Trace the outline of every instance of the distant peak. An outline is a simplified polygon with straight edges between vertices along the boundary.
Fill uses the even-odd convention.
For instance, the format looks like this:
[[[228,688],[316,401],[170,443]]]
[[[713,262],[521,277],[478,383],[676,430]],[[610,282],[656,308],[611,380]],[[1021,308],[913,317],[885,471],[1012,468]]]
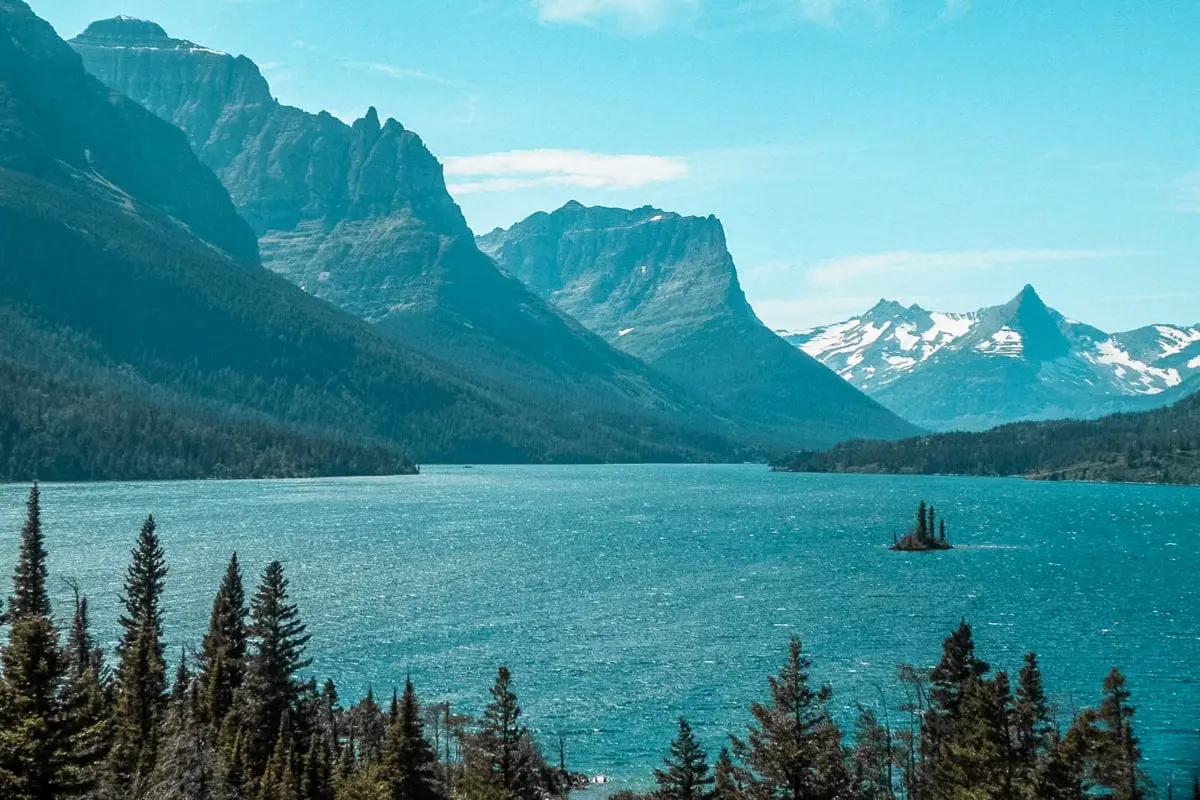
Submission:
[[[1045,303],[1031,284],[1026,284],[1023,288],[1013,299],[1009,304],[1014,310],[1041,310],[1046,308]]]
[[[165,29],[152,21],[126,16],[118,16],[91,23],[83,33],[76,37],[75,42],[100,46],[150,46],[167,44],[172,42]]]
[[[564,204],[560,210],[573,210],[584,209],[585,207],[583,204],[576,200],[573,199],[568,201]]]

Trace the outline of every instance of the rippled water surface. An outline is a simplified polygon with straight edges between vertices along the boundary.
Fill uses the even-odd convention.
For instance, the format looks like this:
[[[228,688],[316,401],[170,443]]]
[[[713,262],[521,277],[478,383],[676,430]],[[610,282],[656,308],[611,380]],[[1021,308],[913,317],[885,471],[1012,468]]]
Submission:
[[[753,466],[435,467],[414,478],[222,483],[51,485],[43,491],[52,576],[77,576],[89,593],[101,637],[114,639],[118,588],[141,518],[154,512],[168,556],[167,633],[172,644],[198,644],[217,583],[232,549],[254,573],[273,557],[284,561],[313,639],[314,673],[333,676],[346,698],[389,688],[410,670],[421,695],[478,711],[499,663],[512,667],[527,720],[548,743],[565,730],[571,767],[640,785],[660,760],[679,714],[689,718],[713,748],[746,721],[748,703],[761,698],[792,634],[802,636],[817,678],[833,684],[839,716],[851,718],[855,702],[879,703],[878,685],[893,695],[896,662],[934,663],[943,637],[963,617],[973,623],[983,657],[1015,673],[1025,650],[1038,650],[1055,700],[1066,711],[1094,702],[1108,667],[1119,664],[1130,677],[1143,744],[1155,778],[1189,774],[1200,757],[1200,489],[1031,483],[1017,480],[785,475]],[[940,508],[960,549],[941,554],[894,554],[884,548],[923,497]],[[0,569],[11,570],[26,489],[0,486]]]

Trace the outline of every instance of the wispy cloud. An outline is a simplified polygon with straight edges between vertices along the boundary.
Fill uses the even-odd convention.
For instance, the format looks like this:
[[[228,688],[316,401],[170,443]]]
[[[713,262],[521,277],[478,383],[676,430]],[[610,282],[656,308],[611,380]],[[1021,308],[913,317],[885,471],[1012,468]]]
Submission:
[[[458,194],[511,191],[550,186],[602,189],[629,189],[686,178],[689,174],[688,164],[680,158],[648,155],[609,154],[583,151],[548,150],[522,150],[463,157],[452,157],[445,160],[445,174],[452,178],[450,190]]]
[[[659,29],[670,22],[694,12],[699,7],[699,0],[533,0],[541,22],[593,25],[606,21],[614,21],[624,29],[644,33]]]
[[[342,64],[346,68],[370,72],[401,80],[414,80],[432,82],[448,87],[461,88],[466,87],[462,82],[446,78],[436,74],[417,69],[407,68],[381,62],[367,62],[347,61]]]
[[[970,272],[1008,267],[1042,266],[1055,263],[1090,262],[1145,254],[1137,251],[1112,250],[1057,249],[1006,249],[939,252],[897,251],[843,257],[820,263],[808,270],[807,279],[813,285],[827,289],[855,285],[899,274],[915,279],[933,278],[951,273]]]

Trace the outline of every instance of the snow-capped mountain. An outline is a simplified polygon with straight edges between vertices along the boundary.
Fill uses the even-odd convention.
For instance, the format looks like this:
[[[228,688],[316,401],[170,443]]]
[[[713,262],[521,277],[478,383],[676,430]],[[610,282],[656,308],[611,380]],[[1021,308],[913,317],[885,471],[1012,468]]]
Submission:
[[[848,321],[797,332],[779,332],[784,338],[911,421],[935,429],[977,429],[1018,420],[1094,416],[1115,411],[1146,409],[1175,401],[1200,379],[1200,327],[1157,325],[1115,335],[1067,318],[1046,306],[1030,285],[1008,304],[968,313],[942,313],[884,300],[864,314]]]

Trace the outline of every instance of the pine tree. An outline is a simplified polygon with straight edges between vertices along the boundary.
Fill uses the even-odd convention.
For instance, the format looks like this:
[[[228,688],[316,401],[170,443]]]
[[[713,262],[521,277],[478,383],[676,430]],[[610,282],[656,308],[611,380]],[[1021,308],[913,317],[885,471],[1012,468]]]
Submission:
[[[165,712],[167,697],[166,665],[163,657],[161,596],[167,571],[164,554],[158,540],[155,521],[151,515],[141,528],[137,544],[132,553],[122,598],[123,612],[119,620],[124,632],[118,645],[118,663],[115,679],[115,698],[112,719],[112,745],[109,762],[110,791],[137,798],[154,768],[156,729]]]
[[[695,740],[692,730],[686,719],[680,717],[678,725],[678,736],[671,744],[669,757],[664,760],[665,769],[655,770],[654,775],[658,788],[656,796],[662,800],[706,800],[708,793],[707,787],[713,784],[715,779],[711,776],[706,753]]]
[[[919,503],[917,515],[917,525],[914,533],[918,541],[923,541],[927,539],[929,532],[926,504],[923,500]]]
[[[196,717],[195,708],[198,703],[196,688],[189,674],[184,659],[180,666],[168,710],[161,731],[161,742],[153,770],[145,782],[144,800],[233,800],[237,797],[233,789],[223,777],[219,768],[211,730]],[[181,691],[180,686],[189,687]]]
[[[387,731],[384,715],[374,696],[373,688],[369,687],[367,694],[353,709],[351,714],[358,743],[358,757],[364,763],[377,764],[382,762],[383,746]]]
[[[929,787],[951,785],[957,778],[947,773],[950,755],[947,751],[962,697],[970,685],[980,681],[989,669],[989,665],[976,657],[971,627],[963,620],[959,625],[943,642],[943,653],[939,663],[930,674],[929,707],[922,718],[919,749],[921,757],[917,778],[919,785]]]
[[[47,572],[44,536],[42,531],[39,486],[35,483],[31,489],[27,503],[27,517],[22,530],[20,550],[13,576],[13,593],[8,602],[8,609],[5,620],[11,624],[26,617],[50,618],[51,610],[46,588]]]
[[[283,713],[271,755],[267,762],[259,785],[258,800],[299,800],[299,783],[297,775],[295,745],[292,735],[289,713]]]
[[[888,729],[880,723],[875,713],[867,708],[861,708],[855,725],[854,746],[852,757],[853,797],[857,800],[881,800],[894,797],[893,782],[893,747]]]
[[[309,747],[301,767],[300,800],[334,800],[331,756],[327,740],[323,732],[310,736]]]
[[[951,721],[941,755],[935,780],[931,782],[934,796],[940,798],[976,797],[1004,800],[1014,797],[1010,741],[1011,695],[1006,673],[1000,671],[993,680],[970,679],[963,685],[959,705]]]
[[[232,556],[213,603],[208,632],[204,637],[199,662],[199,679],[204,718],[218,730],[232,704],[235,693],[241,685],[244,676],[247,635],[245,597],[244,587],[236,552]]]
[[[1141,750],[1133,729],[1134,707],[1128,703],[1131,696],[1121,670],[1113,669],[1104,681],[1102,701],[1094,716],[1097,733],[1095,738],[1093,766],[1096,784],[1110,790],[1113,800],[1141,800],[1147,796],[1147,790],[1140,772]]]
[[[714,767],[714,784],[709,800],[745,800],[744,783],[745,783],[743,771],[734,764],[728,748],[722,747]]]
[[[385,766],[391,793],[391,800],[438,800],[442,795],[438,783],[437,754],[424,735],[421,713],[411,680],[406,680],[403,702],[393,702],[396,710],[385,740],[383,762]]]
[[[476,785],[475,792],[490,796],[503,796],[525,800],[535,800],[540,793],[534,773],[533,754],[524,728],[520,723],[521,712],[516,694],[512,690],[511,673],[503,665],[498,671],[496,680],[491,692],[492,699],[485,708],[478,733],[474,738],[469,767],[469,777]]]
[[[1026,655],[1019,677],[1013,716],[1013,750],[1014,770],[1019,794],[1026,798],[1037,797],[1038,773],[1042,761],[1050,749],[1053,739],[1054,728],[1051,710],[1044,691],[1042,677],[1036,654],[1032,652]]]
[[[1055,732],[1045,758],[1039,767],[1036,797],[1040,800],[1083,800],[1090,795],[1090,784],[1086,778],[1090,725],[1084,720],[1079,720],[1062,736]]]
[[[845,790],[850,781],[841,749],[840,732],[827,711],[832,692],[827,686],[814,690],[807,684],[811,661],[803,655],[800,638],[792,638],[788,659],[778,675],[769,679],[771,703],[754,703],[750,711],[756,722],[749,729],[747,740],[732,739],[735,754],[751,768],[751,793],[786,800],[805,800],[834,797]]]
[[[14,591],[5,620],[11,625],[8,640],[0,652],[0,795],[7,800],[52,800],[77,794],[87,789],[91,781],[90,765],[93,754],[85,748],[71,699],[70,665],[51,617],[51,606],[46,589],[46,554],[40,519],[39,492],[35,485],[30,494],[27,519],[22,533],[19,557],[13,576]]]
[[[311,663],[304,654],[309,638],[296,605],[289,602],[288,585],[281,564],[277,561],[266,566],[251,606],[251,623],[249,631],[251,653],[247,659],[246,673],[235,703],[238,718],[222,727],[222,751],[228,752],[233,741],[240,736],[243,760],[247,777],[261,775],[275,745],[275,734],[298,703],[303,688],[296,675]]]

